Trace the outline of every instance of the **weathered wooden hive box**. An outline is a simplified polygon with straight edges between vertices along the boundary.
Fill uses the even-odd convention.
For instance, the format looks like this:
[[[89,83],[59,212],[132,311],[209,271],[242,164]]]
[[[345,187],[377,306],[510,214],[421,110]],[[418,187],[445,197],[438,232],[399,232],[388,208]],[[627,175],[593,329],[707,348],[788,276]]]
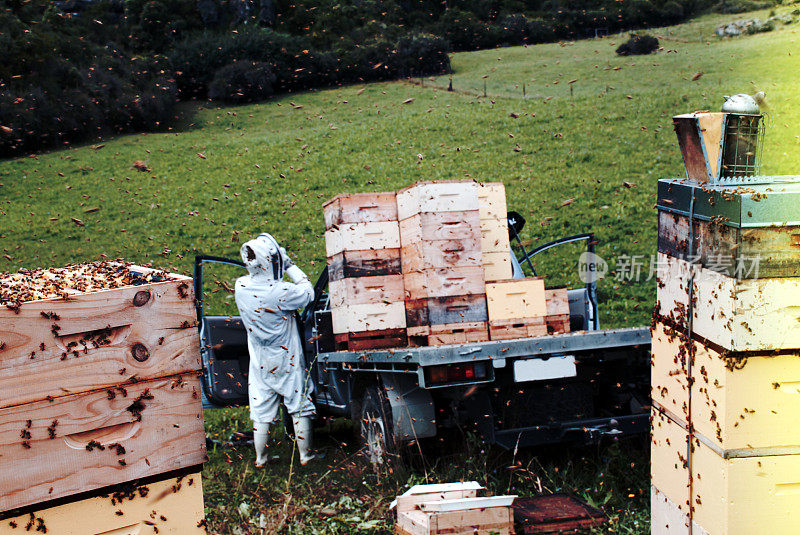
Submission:
[[[199,373],[200,361],[192,279],[120,263],[97,263],[58,269],[1,275],[0,351],[0,512],[76,495],[125,482],[201,465],[206,457]]]

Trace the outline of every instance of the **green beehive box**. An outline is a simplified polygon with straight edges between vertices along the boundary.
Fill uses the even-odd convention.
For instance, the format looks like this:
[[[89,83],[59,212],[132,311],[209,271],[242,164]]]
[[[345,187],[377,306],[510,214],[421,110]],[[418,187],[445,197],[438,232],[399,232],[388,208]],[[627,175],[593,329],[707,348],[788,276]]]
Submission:
[[[800,276],[800,176],[782,176],[778,177],[757,177],[746,183],[710,185],[687,180],[671,179],[659,180],[656,208],[659,212],[658,252],[698,264],[704,267],[738,279]]]

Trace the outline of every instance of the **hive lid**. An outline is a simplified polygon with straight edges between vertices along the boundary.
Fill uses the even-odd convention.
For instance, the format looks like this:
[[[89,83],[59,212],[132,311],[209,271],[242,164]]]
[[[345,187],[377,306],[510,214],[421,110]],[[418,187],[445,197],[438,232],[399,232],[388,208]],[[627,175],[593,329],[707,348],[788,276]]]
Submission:
[[[737,228],[800,225],[800,176],[774,176],[770,177],[759,177],[751,183],[734,185],[730,184],[709,185],[683,179],[663,179],[658,181],[658,189],[656,209],[688,217],[691,213],[695,219],[708,221],[713,220]],[[694,207],[690,206],[694,196]]]

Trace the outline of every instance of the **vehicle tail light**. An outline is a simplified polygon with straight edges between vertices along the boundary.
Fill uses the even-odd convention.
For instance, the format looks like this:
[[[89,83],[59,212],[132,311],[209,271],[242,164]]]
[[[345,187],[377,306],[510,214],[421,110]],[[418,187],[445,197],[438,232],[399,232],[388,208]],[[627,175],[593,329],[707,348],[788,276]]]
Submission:
[[[480,381],[487,379],[487,368],[485,362],[478,362],[474,363],[466,363],[427,367],[427,383],[432,384],[457,383]]]

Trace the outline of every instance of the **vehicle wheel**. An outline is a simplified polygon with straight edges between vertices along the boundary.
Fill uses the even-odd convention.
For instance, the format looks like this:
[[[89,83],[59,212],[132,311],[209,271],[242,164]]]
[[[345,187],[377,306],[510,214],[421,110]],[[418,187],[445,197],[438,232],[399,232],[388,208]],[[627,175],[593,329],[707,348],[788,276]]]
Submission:
[[[360,428],[361,442],[366,460],[374,466],[385,465],[396,452],[396,445],[394,440],[391,408],[384,392],[380,386],[370,386],[366,390],[362,399],[360,418]]]

